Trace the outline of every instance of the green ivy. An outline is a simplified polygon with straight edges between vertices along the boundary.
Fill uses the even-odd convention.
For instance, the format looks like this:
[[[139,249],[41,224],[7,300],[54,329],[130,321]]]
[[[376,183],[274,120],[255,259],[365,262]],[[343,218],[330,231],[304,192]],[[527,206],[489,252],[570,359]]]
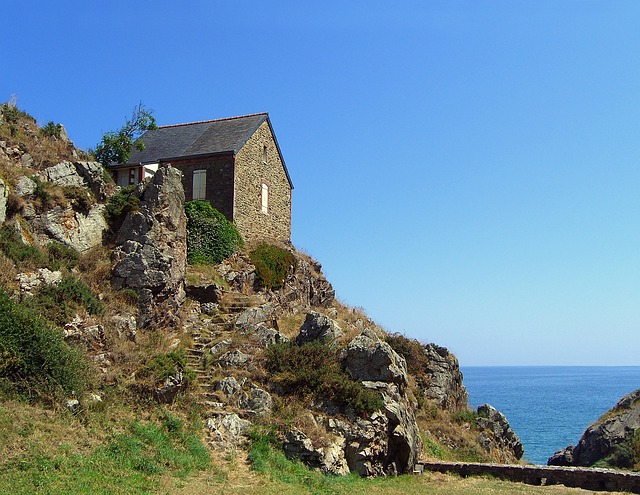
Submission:
[[[297,270],[297,260],[293,254],[289,251],[276,246],[263,243],[250,253],[250,258],[256,269],[256,273],[260,284],[269,289],[277,289],[282,287],[289,272]]]
[[[189,264],[212,264],[219,263],[245,244],[244,243],[235,225],[227,220],[224,216],[207,202],[201,201],[191,201],[186,203],[185,210],[187,217],[187,255]]]

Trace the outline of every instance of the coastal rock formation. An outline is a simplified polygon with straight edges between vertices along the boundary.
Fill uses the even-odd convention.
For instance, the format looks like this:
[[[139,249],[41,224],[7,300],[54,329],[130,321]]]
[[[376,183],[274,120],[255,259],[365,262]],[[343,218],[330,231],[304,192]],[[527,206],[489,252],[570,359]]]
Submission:
[[[408,384],[407,369],[405,359],[396,353],[388,343],[382,341],[370,330],[365,330],[348,344],[343,364],[352,379],[357,380],[375,382],[392,382],[403,388]]]
[[[410,472],[417,461],[422,444],[414,412],[404,392],[408,379],[404,359],[393,351],[387,342],[382,342],[371,330],[366,330],[348,344],[342,363],[353,379],[361,381],[365,386],[381,393],[383,400],[383,408],[367,417],[321,418],[327,431],[334,435],[329,449],[315,449],[307,437],[301,445],[299,437],[289,448],[289,455],[302,448],[306,449],[300,456],[301,460],[309,459],[310,465],[317,465],[327,472],[343,475],[345,463],[349,470],[364,476],[395,475]]]
[[[571,446],[555,453],[548,461],[548,465],[581,466],[591,466],[599,461],[610,467],[631,468],[639,462],[639,454],[632,444],[637,444],[638,436],[635,431],[640,430],[640,388],[622,398],[614,407],[607,412],[597,421],[588,427],[575,447]]]
[[[427,363],[424,370],[426,384],[423,389],[426,398],[435,400],[442,408],[453,412],[466,410],[468,406],[468,395],[465,387],[463,384],[463,376],[460,370],[457,358],[449,352],[446,348],[433,344],[428,344],[424,346],[424,352],[427,357]]]
[[[478,407],[477,412],[479,416],[476,421],[479,431],[478,440],[485,450],[491,454],[499,462],[513,463],[521,459],[524,453],[524,448],[519,438],[512,429],[504,414],[499,411],[489,404],[484,404]]]
[[[179,319],[177,311],[185,299],[184,282],[186,267],[186,216],[184,210],[184,194],[180,171],[169,166],[162,166],[154,175],[151,181],[142,192],[138,209],[128,213],[118,233],[116,240],[117,247],[114,251],[112,257],[114,264],[112,271],[112,281],[117,288],[132,288],[139,294],[141,311],[138,323],[140,327],[159,326],[174,324]]]

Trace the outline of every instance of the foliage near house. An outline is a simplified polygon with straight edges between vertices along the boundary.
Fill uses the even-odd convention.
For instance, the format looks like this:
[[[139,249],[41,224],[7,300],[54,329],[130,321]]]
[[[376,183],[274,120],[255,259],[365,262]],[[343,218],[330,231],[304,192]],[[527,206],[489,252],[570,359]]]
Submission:
[[[138,139],[145,131],[157,129],[156,121],[152,114],[154,110],[146,109],[141,101],[134,109],[130,118],[126,120],[124,125],[118,131],[109,131],[104,134],[101,141],[92,152],[97,161],[106,166],[112,163],[126,163],[131,153],[134,148],[140,151],[144,150],[144,143]]]
[[[250,253],[250,259],[256,268],[256,272],[260,284],[268,289],[278,289],[282,287],[287,276],[290,271],[294,271],[297,267],[297,261],[294,255],[289,251],[274,245],[262,243]]]
[[[238,249],[243,246],[244,242],[234,224],[230,222],[207,202],[201,201],[191,201],[186,203],[185,210],[187,217],[187,255],[189,264],[213,264],[218,263],[229,256]]]

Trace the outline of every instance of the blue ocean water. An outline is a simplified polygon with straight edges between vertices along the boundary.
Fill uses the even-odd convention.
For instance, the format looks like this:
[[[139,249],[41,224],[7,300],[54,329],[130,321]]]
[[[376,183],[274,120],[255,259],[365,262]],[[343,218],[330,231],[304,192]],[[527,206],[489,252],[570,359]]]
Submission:
[[[599,367],[581,366],[551,367],[462,367],[465,385],[469,394],[469,402],[474,408],[483,403],[489,403],[505,414],[510,424],[521,440],[525,449],[524,459],[535,464],[544,464],[554,452],[571,444],[575,445],[588,425],[596,420],[622,397],[640,387],[640,367]]]

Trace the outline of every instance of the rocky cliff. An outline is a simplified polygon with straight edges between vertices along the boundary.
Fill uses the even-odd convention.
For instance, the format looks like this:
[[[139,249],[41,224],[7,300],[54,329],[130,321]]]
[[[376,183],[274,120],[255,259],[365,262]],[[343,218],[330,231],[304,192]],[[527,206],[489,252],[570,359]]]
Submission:
[[[290,245],[280,245],[296,257],[280,289],[270,291],[261,285],[247,248],[214,266],[187,266],[186,222],[180,172],[165,166],[135,191],[136,205],[114,232],[102,214],[116,189],[98,163],[80,160],[80,154],[68,140],[47,142],[60,153],[38,156],[36,122],[26,121],[24,141],[0,140],[0,216],[7,239],[16,234],[19,245],[32,246],[43,260],[26,262],[8,250],[16,244],[2,243],[0,284],[18,300],[36,300],[40,291],[69,279],[80,280],[98,301],[95,312],[83,307],[82,299],[57,320],[68,342],[84,351],[97,368],[99,386],[127,391],[123,397],[172,403],[180,394],[202,408],[209,444],[216,449],[241,449],[251,429],[270,423],[277,431],[285,454],[330,473],[375,476],[410,472],[421,457],[512,462],[522,457],[522,447],[502,414],[487,405],[472,413],[457,360],[446,348],[387,333],[363,312],[340,304],[319,263]],[[65,266],[41,253],[48,249],[60,256],[56,242],[69,248],[62,254],[76,261]]]
[[[598,420],[586,429],[576,446],[571,445],[564,449],[555,453],[548,461],[548,465],[571,466],[591,466],[595,465],[631,469],[637,470],[640,466],[640,434],[636,434],[640,429],[640,389],[625,396],[611,409]]]

